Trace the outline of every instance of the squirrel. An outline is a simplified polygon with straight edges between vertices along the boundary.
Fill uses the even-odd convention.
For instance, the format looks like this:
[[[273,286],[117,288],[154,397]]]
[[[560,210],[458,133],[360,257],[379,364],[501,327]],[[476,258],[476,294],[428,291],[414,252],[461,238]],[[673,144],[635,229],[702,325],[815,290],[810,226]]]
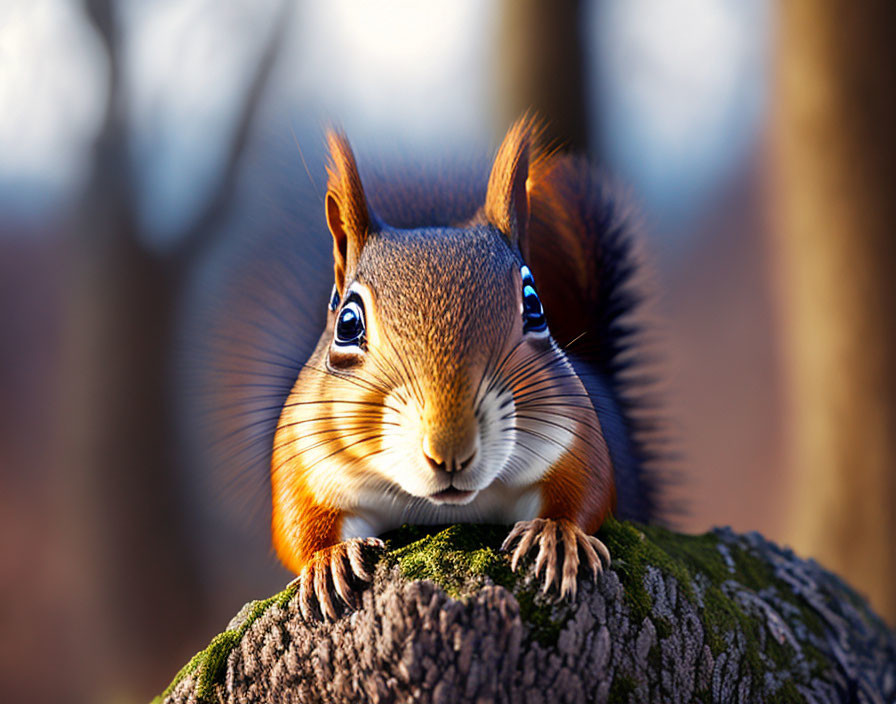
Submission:
[[[363,559],[368,549],[384,547],[378,536],[405,523],[437,525],[459,522],[514,524],[501,548],[509,552],[513,571],[530,551],[545,591],[558,587],[561,597],[575,596],[580,566],[596,578],[611,555],[595,534],[610,513],[647,521],[657,516],[656,485],[626,379],[634,330],[623,321],[638,302],[629,285],[635,268],[629,226],[597,169],[585,158],[552,151],[543,145],[538,121],[526,115],[507,132],[490,169],[485,194],[469,194],[468,183],[450,182],[427,194],[401,182],[378,184],[375,198],[368,198],[348,139],[339,131],[327,132],[329,159],[324,215],[332,239],[334,278],[324,329],[310,358],[304,363],[281,410],[271,453],[272,533],[276,555],[295,574],[303,615],[335,619],[342,609],[355,607],[359,593],[373,578]]]

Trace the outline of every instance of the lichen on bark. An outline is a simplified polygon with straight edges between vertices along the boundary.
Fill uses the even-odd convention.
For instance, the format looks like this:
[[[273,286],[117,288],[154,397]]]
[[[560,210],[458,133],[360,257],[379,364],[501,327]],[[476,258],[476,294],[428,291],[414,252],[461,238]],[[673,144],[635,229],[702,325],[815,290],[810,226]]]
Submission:
[[[245,607],[224,632],[189,662],[157,701],[434,702],[466,701],[527,702],[684,701],[892,701],[896,694],[896,637],[855,592],[833,575],[754,534],[738,535],[725,528],[696,536],[679,535],[663,529],[609,520],[598,534],[613,554],[613,564],[594,584],[582,574],[576,599],[568,601],[542,591],[529,563],[516,574],[499,548],[507,527],[460,525],[439,529],[405,527],[390,536],[372,588],[366,592],[360,609],[330,624],[302,620],[293,589]]]

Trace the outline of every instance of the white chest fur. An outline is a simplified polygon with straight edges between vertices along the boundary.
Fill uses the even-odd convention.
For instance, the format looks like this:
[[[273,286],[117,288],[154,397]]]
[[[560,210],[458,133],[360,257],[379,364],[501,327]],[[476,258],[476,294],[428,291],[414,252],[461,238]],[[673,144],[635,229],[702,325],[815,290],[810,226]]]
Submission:
[[[381,504],[361,507],[343,520],[342,539],[375,536],[398,527],[405,523],[428,525],[448,524],[465,522],[503,524],[510,525],[520,520],[530,519],[538,516],[541,508],[540,492],[537,487],[508,487],[496,482],[479,493],[473,501],[465,505],[434,505],[428,500],[410,496],[398,497],[384,497]]]

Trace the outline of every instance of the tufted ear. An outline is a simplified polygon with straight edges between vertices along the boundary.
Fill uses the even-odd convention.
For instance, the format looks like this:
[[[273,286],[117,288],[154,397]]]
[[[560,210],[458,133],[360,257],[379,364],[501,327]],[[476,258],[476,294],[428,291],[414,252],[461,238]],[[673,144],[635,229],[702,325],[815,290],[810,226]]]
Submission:
[[[490,174],[484,211],[487,220],[503,232],[512,246],[517,247],[526,256],[528,247],[527,235],[529,220],[529,197],[527,186],[536,128],[533,119],[524,116],[514,124],[508,132],[499,149]]]
[[[328,187],[325,206],[327,223],[333,239],[335,281],[339,296],[343,296],[346,279],[355,269],[371,227],[372,220],[352,150],[345,135],[341,132],[330,130],[327,135],[330,160],[327,168],[328,176]]]

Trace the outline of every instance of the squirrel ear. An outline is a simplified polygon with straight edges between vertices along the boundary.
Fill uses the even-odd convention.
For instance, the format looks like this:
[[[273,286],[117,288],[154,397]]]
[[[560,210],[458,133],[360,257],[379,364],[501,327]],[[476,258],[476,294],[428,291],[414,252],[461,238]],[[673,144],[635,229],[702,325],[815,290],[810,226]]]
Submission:
[[[339,294],[343,295],[346,277],[355,268],[367,238],[372,221],[352,150],[345,135],[332,130],[327,133],[330,161],[327,168],[328,176],[328,188],[326,196],[326,216],[328,227],[333,237],[335,281]]]
[[[503,232],[511,244],[519,248],[525,258],[528,247],[527,235],[529,219],[529,197],[527,189],[527,181],[529,174],[533,121],[525,116],[516,122],[507,133],[499,149],[492,168],[488,184],[484,211],[487,220]]]

